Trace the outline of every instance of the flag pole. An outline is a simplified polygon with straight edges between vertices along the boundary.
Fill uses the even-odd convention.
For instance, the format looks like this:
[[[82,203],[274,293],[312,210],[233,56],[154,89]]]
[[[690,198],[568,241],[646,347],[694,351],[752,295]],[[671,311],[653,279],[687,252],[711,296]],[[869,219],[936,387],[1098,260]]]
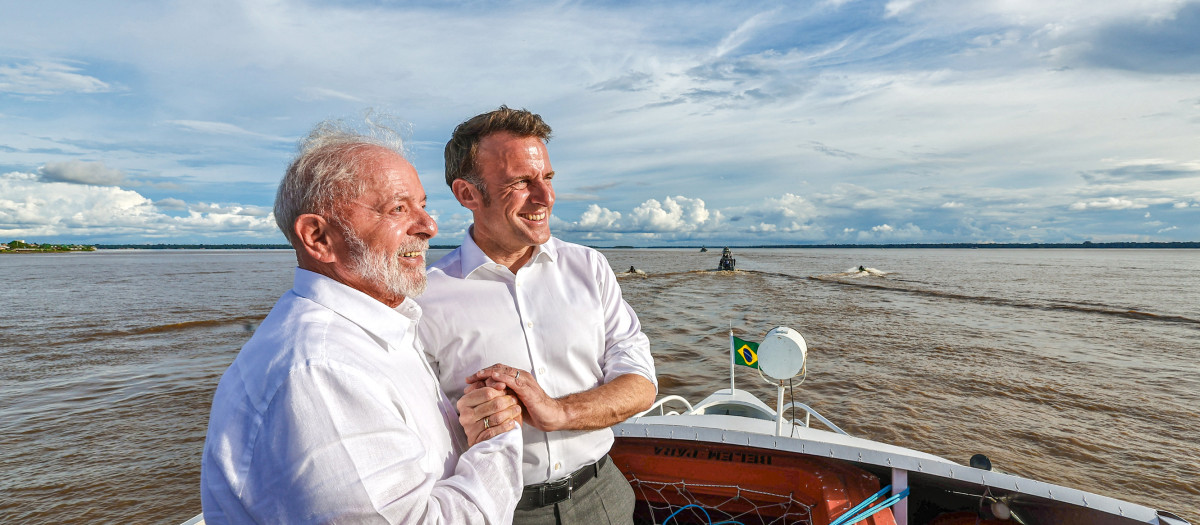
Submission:
[[[730,395],[734,395],[735,383],[735,356],[734,358],[735,347],[734,338],[732,330],[732,324],[730,320],[729,330],[730,352],[729,354],[730,358]]]

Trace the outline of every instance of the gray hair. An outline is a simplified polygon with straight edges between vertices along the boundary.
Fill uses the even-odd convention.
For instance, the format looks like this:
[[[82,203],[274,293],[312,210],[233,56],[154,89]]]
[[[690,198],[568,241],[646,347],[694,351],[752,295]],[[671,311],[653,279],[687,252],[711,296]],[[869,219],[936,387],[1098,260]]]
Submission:
[[[277,224],[293,247],[299,248],[300,244],[294,230],[295,221],[303,214],[317,214],[337,224],[342,223],[336,216],[341,204],[358,198],[365,190],[364,179],[358,175],[364,163],[378,154],[378,147],[405,157],[401,132],[395,128],[408,128],[391,117],[374,117],[368,112],[361,122],[350,123],[343,120],[330,120],[319,123],[307,136],[299,142],[297,155],[290,163],[278,187],[274,207],[274,215]]]

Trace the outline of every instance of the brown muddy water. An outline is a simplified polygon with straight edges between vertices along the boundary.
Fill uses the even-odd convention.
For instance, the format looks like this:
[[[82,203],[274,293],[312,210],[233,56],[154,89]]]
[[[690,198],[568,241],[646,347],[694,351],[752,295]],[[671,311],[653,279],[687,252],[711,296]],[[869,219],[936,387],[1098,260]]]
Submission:
[[[974,453],[986,453],[1000,470],[1171,511],[1200,524],[1200,277],[1200,252],[1195,250],[735,249],[740,272],[713,272],[720,252],[677,249],[603,250],[618,273],[634,266],[648,274],[621,277],[625,298],[637,310],[655,355],[662,395],[677,394],[695,400],[728,384],[728,330],[755,341],[776,325],[801,331],[809,345],[808,375],[794,394],[852,434],[932,453],[963,463]],[[294,258],[289,251],[121,251],[0,257],[6,290],[0,295],[0,523],[180,523],[199,512],[199,464],[211,396],[220,375],[281,293],[289,289]],[[749,369],[738,369],[737,383],[773,405],[774,390]],[[860,264],[875,272],[853,272]]]

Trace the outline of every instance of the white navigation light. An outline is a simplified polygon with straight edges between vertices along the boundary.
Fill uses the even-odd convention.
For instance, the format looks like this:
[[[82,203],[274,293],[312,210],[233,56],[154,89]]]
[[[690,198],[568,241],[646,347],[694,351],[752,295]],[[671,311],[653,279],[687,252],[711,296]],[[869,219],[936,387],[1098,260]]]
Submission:
[[[759,368],[762,373],[776,380],[782,380],[789,379],[799,374],[804,367],[807,351],[807,345],[803,338],[798,332],[786,327],[777,327],[768,332],[758,349]]]
[[[991,503],[991,509],[994,516],[1000,520],[1008,520],[1011,516],[1011,511],[1007,504],[1003,501],[998,500]]]

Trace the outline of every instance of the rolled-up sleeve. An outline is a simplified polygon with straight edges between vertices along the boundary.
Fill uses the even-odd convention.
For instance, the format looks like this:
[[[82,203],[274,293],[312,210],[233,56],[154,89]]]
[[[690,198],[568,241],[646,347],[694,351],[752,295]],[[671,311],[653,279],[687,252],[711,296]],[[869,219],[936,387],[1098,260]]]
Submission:
[[[642,332],[640,322],[634,310],[624,299],[615,275],[606,258],[596,250],[594,266],[602,300],[605,326],[605,348],[601,365],[604,372],[604,379],[606,383],[622,375],[631,374],[641,375],[653,383],[657,392],[658,384],[653,359],[650,349],[648,337]]]

